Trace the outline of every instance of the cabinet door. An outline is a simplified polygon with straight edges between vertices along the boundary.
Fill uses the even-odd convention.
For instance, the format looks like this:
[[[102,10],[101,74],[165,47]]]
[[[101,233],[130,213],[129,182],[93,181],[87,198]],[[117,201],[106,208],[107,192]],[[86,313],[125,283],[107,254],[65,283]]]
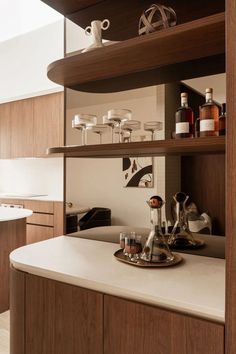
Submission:
[[[0,104],[0,158],[10,158],[11,156],[11,132],[10,113],[10,107],[8,103],[4,103],[6,104]]]
[[[105,325],[104,330],[104,354],[131,354],[129,353],[141,354],[201,354],[205,353],[210,354],[224,354],[224,326],[219,324],[191,317],[154,307],[125,300],[111,296],[104,295],[104,321]]]
[[[33,157],[33,136],[34,132],[33,121],[33,104],[32,99],[24,99],[26,100],[21,100],[9,103],[10,107],[11,131],[11,158],[24,157]]]
[[[45,240],[49,239],[53,237],[53,227],[42,226],[36,225],[27,224],[26,231],[26,243],[29,244]]]
[[[64,145],[64,93],[62,92],[52,94],[36,97],[33,99],[34,105],[34,130],[35,134],[34,141],[34,156],[46,156],[46,148],[54,146],[60,146]]]
[[[103,354],[103,295],[93,291],[27,274],[26,277],[26,286],[25,290],[26,296],[25,300],[26,306],[26,320],[25,324],[26,336],[26,347],[25,354]]]

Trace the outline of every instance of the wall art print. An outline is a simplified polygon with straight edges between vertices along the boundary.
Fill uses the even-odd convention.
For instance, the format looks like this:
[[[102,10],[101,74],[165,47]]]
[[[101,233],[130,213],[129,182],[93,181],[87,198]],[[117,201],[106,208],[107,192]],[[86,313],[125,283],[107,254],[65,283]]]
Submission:
[[[123,158],[123,171],[124,187],[133,187],[148,188],[152,188],[154,187],[153,178],[153,158],[151,157],[131,157],[129,158]]]

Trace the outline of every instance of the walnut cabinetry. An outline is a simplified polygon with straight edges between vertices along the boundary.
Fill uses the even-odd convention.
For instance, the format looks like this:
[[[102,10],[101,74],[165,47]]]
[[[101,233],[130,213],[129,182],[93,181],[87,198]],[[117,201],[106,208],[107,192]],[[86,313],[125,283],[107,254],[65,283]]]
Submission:
[[[27,218],[26,231],[26,243],[29,244],[36,242],[45,240],[54,237],[59,236],[64,234],[64,202],[34,200],[12,199],[0,199],[0,203],[15,204],[23,206],[25,208],[33,211],[33,215]]]
[[[200,353],[215,354],[224,354],[224,327],[223,325],[158,308],[110,296],[104,295],[104,320],[105,326],[104,331],[105,335],[104,340],[104,354],[127,354],[131,353],[142,354],[196,354]]]
[[[56,144],[63,145],[64,139],[64,93],[60,92],[47,95],[1,104],[0,105],[0,158],[38,157],[42,157],[45,156],[47,148]]]
[[[224,354],[224,325],[200,319],[132,301],[119,298],[71,285],[25,273],[12,269],[11,296],[11,354],[62,354],[66,353],[75,354],[127,354],[133,353],[142,354]],[[25,337],[25,343],[21,339]]]

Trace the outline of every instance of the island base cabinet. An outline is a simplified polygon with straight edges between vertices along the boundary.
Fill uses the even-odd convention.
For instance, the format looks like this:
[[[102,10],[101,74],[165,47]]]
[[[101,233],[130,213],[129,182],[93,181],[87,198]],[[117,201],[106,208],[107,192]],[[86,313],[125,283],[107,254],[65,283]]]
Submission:
[[[25,281],[25,288],[24,301],[22,298],[22,306],[19,306],[19,301],[16,299],[19,294],[15,293],[11,293],[11,354],[103,354],[103,295],[93,291],[55,281],[32,275],[23,273],[12,269],[12,278],[11,288],[12,292],[18,287],[22,294],[22,288],[19,283]],[[24,332],[25,343],[20,343],[21,347],[16,345],[22,337],[22,326],[17,330],[16,326],[19,321],[20,314],[23,316],[24,311]],[[25,280],[22,279],[22,274],[25,274]]]
[[[132,353],[139,354],[224,354],[224,326],[222,325],[173,312],[111,296],[105,295],[104,300],[104,354],[128,354]]]
[[[11,349],[10,354],[224,354],[224,325],[140,303],[104,294],[94,291],[29,274],[11,268]]]

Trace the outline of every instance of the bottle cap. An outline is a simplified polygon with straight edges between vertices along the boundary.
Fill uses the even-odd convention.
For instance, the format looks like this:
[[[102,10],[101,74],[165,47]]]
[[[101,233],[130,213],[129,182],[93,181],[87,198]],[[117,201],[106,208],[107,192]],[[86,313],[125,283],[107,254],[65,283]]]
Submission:
[[[181,92],[181,97],[188,97],[188,93],[183,92],[182,94]]]
[[[213,88],[206,88],[205,92],[208,93],[213,93]]]

